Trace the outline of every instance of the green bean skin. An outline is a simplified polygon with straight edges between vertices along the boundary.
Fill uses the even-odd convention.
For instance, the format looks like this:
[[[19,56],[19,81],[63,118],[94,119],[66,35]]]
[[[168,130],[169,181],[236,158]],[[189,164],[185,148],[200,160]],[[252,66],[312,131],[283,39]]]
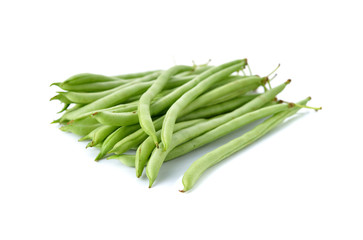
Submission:
[[[237,61],[233,61],[228,63],[227,63],[217,67],[211,68],[208,70],[197,76],[193,79],[187,83],[181,86],[174,91],[156,101],[151,106],[151,114],[153,115],[158,114],[165,110],[169,107],[176,101],[186,92],[193,88],[194,87],[202,81],[212,75],[228,67],[233,66],[236,62]]]
[[[91,74],[86,75],[88,76],[81,77],[81,79],[74,79],[78,81],[67,82],[66,81],[57,85],[64,90],[70,91],[81,92],[96,92],[101,91],[108,90],[123,84],[130,85],[139,82],[147,82],[156,79],[160,74],[160,72],[154,72],[154,73],[138,78],[132,79],[132,81],[121,79],[114,77],[109,77],[101,75]]]
[[[129,167],[135,167],[135,156],[133,155],[129,155],[124,154],[120,155],[113,155],[107,158],[107,159],[111,160],[109,159],[116,159],[118,160],[125,165]]]
[[[200,147],[220,138],[256,120],[264,118],[282,111],[288,110],[289,106],[288,104],[276,104],[270,106],[264,107],[259,109],[245,114],[241,116],[231,120],[191,140],[180,145],[175,148],[168,154],[167,159],[171,160],[172,159],[176,158],[194,150]]]
[[[232,99],[245,94],[252,91],[256,90],[260,85],[256,84],[252,84],[250,85],[245,87],[241,89],[236,89],[238,90],[233,91],[230,93],[220,97],[216,97],[213,102],[213,104],[216,104],[224,102]],[[206,106],[208,106],[212,105],[212,103],[206,103]]]
[[[195,109],[195,105],[197,105],[204,106],[209,104],[210,103],[210,99],[218,99],[222,98],[219,96],[222,96],[225,100],[227,96],[230,96],[231,92],[235,92],[238,91],[238,96],[244,95],[246,93],[256,88],[262,84],[264,80],[264,78],[253,76],[251,77],[242,78],[224,85],[214,89],[213,90],[206,93],[198,98],[191,104],[185,108],[185,111],[190,111],[194,109]],[[218,102],[219,104],[219,99]]]
[[[137,125],[126,126],[120,127],[107,137],[104,141],[101,147],[100,152],[96,158],[95,161],[97,161],[103,158],[114,146],[119,141],[126,136],[127,136],[135,131],[141,127],[137,124]]]
[[[139,122],[141,127],[148,135],[152,136],[157,145],[158,140],[155,134],[155,128],[152,121],[150,110],[150,105],[152,100],[158,93],[162,91],[164,87],[170,78],[176,74],[194,69],[189,66],[180,65],[169,68],[167,71],[162,72],[161,74],[153,84],[141,97],[139,101],[138,110]]]
[[[136,111],[123,113],[124,112],[118,113],[114,113],[106,111],[101,111],[93,114],[93,116],[99,123],[107,125],[118,126],[124,126],[131,125],[135,124],[135,120],[137,124],[138,116]],[[135,117],[131,116],[134,115]]]
[[[124,79],[130,80],[134,80],[136,78],[140,78],[144,77],[148,75],[157,73],[157,74],[161,72],[161,70],[155,70],[151,71],[148,71],[136,73],[127,74],[117,75],[113,77]]]
[[[111,107],[117,104],[123,103],[124,102],[129,98],[135,94],[141,93],[148,89],[150,85],[150,84],[146,82],[147,83],[140,83],[136,89],[134,86],[129,86],[125,88],[123,88],[95,101],[89,104],[88,104],[81,108],[71,112],[72,113],[67,113],[61,118],[69,120],[73,120],[80,116],[80,115],[89,113],[105,108]]]
[[[103,82],[113,81],[118,80],[117,78],[105,76],[105,75],[96,74],[88,73],[80,73],[82,74],[77,74],[72,76],[63,82],[62,85],[65,84],[72,85],[76,85],[88,83]]]
[[[161,137],[164,148],[167,150],[170,144],[173,132],[174,124],[182,109],[183,109],[187,106],[195,99],[204,92],[211,86],[215,83],[224,78],[228,76],[232,73],[241,69],[245,67],[246,63],[246,60],[240,60],[238,63],[222,70],[210,76],[206,79],[187,92],[176,101],[169,109],[166,114],[165,119],[163,123]]]
[[[261,94],[251,94],[249,95],[243,95],[225,102],[219,103],[202,108],[200,108],[186,115],[179,118],[177,119],[180,121],[184,121],[192,119],[204,118],[208,118],[228,112],[233,110],[239,107],[260,95]]]
[[[94,130],[92,136],[91,140],[92,140],[88,146],[88,147],[92,147],[102,142],[112,133],[118,128],[117,126],[101,125],[100,127]]]
[[[257,88],[264,80],[264,78],[257,77],[253,76],[254,77],[243,78],[238,80],[234,82],[229,83],[204,94],[193,101],[193,104],[189,104],[189,105],[185,107],[184,112],[191,112],[195,110],[199,106],[206,106],[217,103],[223,102],[245,94],[250,91]],[[215,99],[212,102],[211,99]]]
[[[136,151],[136,159],[133,161],[135,162],[136,174],[137,177],[140,177],[149,157],[150,156],[152,151],[155,147],[154,141],[153,141],[152,137],[149,136],[147,139],[140,144]],[[194,125],[206,121],[203,119],[195,119],[197,120],[193,120],[182,122],[180,122],[175,125],[175,132],[180,130]],[[161,131],[156,132],[157,137],[160,137]]]
[[[131,147],[136,146],[142,143],[148,136],[144,131],[142,128],[141,128],[131,134],[118,142],[114,145],[113,149],[110,150],[109,153],[121,154],[129,150]],[[163,119],[164,119],[164,116],[161,117],[153,121],[153,123],[155,127],[155,129],[159,130],[161,128]]]
[[[68,123],[60,128],[60,130],[68,132],[71,132],[77,135],[84,136],[88,134],[95,129],[101,125],[96,121],[93,119],[89,118],[85,118],[80,120],[72,121],[68,122]]]
[[[237,138],[206,154],[194,162],[192,164],[184,174],[182,181],[184,189],[180,191],[184,192],[190,190],[194,185],[204,171],[209,168],[238,151],[257,140],[273,129],[281,123],[288,117],[296,113],[300,108],[295,106],[294,108],[278,113],[266,120],[264,122],[248,132]],[[302,105],[306,104],[310,100],[307,99],[299,103]]]
[[[171,150],[177,146],[208,131],[233,119],[249,112],[256,110],[265,104],[273,100],[277,94],[281,92],[291,81],[288,81],[266,92],[255,98],[241,107],[229,113],[211,119],[207,122],[198,124],[194,126],[177,132],[173,138],[173,141],[168,149],[163,149],[159,148],[154,150],[150,158],[146,168],[146,173],[149,180],[149,187],[151,187],[157,176],[161,166],[166,157]]]
[[[61,94],[60,93],[62,92],[58,92],[58,94],[50,99],[50,101],[57,100],[58,100],[63,103],[65,104],[69,104],[74,103],[68,99],[68,98]]]

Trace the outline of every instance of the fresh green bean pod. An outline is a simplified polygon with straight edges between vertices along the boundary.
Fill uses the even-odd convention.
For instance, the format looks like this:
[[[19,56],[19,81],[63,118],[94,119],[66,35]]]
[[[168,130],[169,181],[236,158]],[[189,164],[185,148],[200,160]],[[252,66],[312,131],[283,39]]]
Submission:
[[[271,104],[273,105],[266,106],[260,109],[245,114],[239,117],[225,123],[193,139],[178,146],[171,151],[167,156],[166,160],[170,160],[176,158],[194,150],[209,143],[218,139],[236,130],[252,122],[285,110],[289,110],[287,109],[292,106],[290,106],[287,104]]]
[[[155,147],[154,141],[153,140],[150,136],[141,143],[136,151],[136,159],[134,160],[136,169],[136,173],[137,177],[140,177],[149,157],[150,156],[152,151]],[[177,123],[175,126],[175,130],[176,132],[180,130],[194,125],[206,121],[203,119],[197,119],[193,120],[187,121]],[[161,131],[156,132],[157,137],[160,137]]]
[[[108,77],[104,76],[104,78],[110,80],[108,81],[101,81],[97,82],[97,81],[90,82],[84,81],[84,83],[78,84],[70,84],[66,82],[61,83],[56,85],[59,87],[64,90],[68,91],[81,92],[93,92],[106,91],[122,85],[125,86],[134,85],[132,84],[143,82],[148,82],[154,80],[158,77],[160,73],[156,72],[149,75],[147,75],[143,77],[133,79],[132,81],[128,80],[120,79],[112,77]]]
[[[72,76],[63,82],[62,81],[61,85],[65,84],[70,85],[78,85],[88,83],[104,82],[120,80],[118,78],[102,75],[98,74],[86,73],[80,73],[82,74],[77,74]]]
[[[237,97],[225,102],[219,103],[202,108],[200,108],[186,115],[179,118],[177,119],[180,121],[184,121],[192,119],[205,118],[213,117],[217,115],[225,113],[233,110],[239,107],[260,95],[261,94],[251,94],[249,95],[244,95]]]
[[[120,155],[113,155],[107,158],[107,159],[111,160],[109,159],[114,159],[118,160],[125,165],[131,167],[135,167],[135,159],[134,155],[129,155],[124,154]]]
[[[238,63],[222,70],[208,77],[193,88],[180,97],[169,109],[166,114],[162,129],[161,138],[165,149],[167,149],[171,141],[174,126],[177,118],[182,110],[186,107],[195,99],[204,92],[215,83],[224,78],[228,76],[232,73],[241,69],[245,67],[248,61],[244,60],[238,60]]]
[[[240,79],[214,89],[204,94],[198,98],[191,104],[185,108],[188,113],[192,109],[196,109],[194,105],[203,106],[210,104],[210,99],[216,99],[212,102],[214,102],[218,99],[217,103],[220,103],[220,98],[223,98],[225,100],[230,100],[227,98],[243,95],[251,90],[256,88],[262,84],[266,81],[264,77],[251,76],[251,77],[240,78]],[[235,92],[238,91],[238,95],[231,95],[231,93]]]
[[[161,166],[169,152],[177,146],[198,136],[235,118],[247,113],[258,109],[267,103],[273,100],[277,94],[281,92],[290,82],[290,80],[266,92],[255,98],[241,107],[237,109],[232,112],[214,118],[210,120],[205,124],[201,123],[189,128],[181,130],[175,134],[175,138],[168,149],[163,148],[155,149],[152,154],[147,165],[146,172],[147,176],[149,180],[149,187],[151,187],[157,176]]]
[[[136,131],[141,128],[140,127],[137,123],[137,125],[133,125],[120,127],[108,136],[107,137],[104,141],[101,147],[100,152],[96,158],[95,161],[97,161],[103,158],[114,146],[114,145],[126,136],[127,136]]]
[[[113,106],[124,102],[132,96],[143,92],[147,90],[150,86],[150,83],[146,82],[144,83],[139,83],[137,89],[133,86],[129,86],[118,90],[112,93],[89,104],[88,104],[81,108],[66,114],[62,116],[63,119],[72,120],[76,119],[81,115],[94,112],[95,111],[105,108],[111,107]]]
[[[92,141],[86,146],[88,147],[92,147],[98,144],[103,142],[108,136],[116,130],[119,128],[117,126],[101,125],[101,126],[93,131],[89,134]]]
[[[189,66],[179,65],[172,67],[166,71],[162,72],[161,74],[148,90],[142,95],[139,101],[138,110],[139,123],[141,127],[148,135],[152,136],[157,144],[158,140],[155,135],[155,129],[152,120],[150,110],[150,106],[151,102],[156,95],[163,90],[164,87],[171,77],[181,72],[192,70],[193,68]]]
[[[114,76],[114,77],[123,79],[134,80],[136,78],[141,78],[146,76],[149,75],[156,73],[160,73],[162,71],[160,70],[151,70],[153,71],[148,71],[136,73],[132,73],[119,75]]]
[[[101,125],[94,119],[90,118],[85,118],[79,120],[71,121],[65,125],[60,128],[60,130],[68,132],[71,132],[77,135],[84,136],[88,134],[95,129]]]
[[[254,142],[269,132],[284,121],[288,117],[296,113],[301,107],[293,107],[292,109],[288,110],[278,113],[266,120],[264,122],[248,132],[237,138],[206,154],[194,162],[192,164],[184,174],[182,181],[184,186],[183,192],[190,190],[194,185],[204,171],[218,163],[224,159]],[[304,105],[311,99],[307,99],[298,104]]]

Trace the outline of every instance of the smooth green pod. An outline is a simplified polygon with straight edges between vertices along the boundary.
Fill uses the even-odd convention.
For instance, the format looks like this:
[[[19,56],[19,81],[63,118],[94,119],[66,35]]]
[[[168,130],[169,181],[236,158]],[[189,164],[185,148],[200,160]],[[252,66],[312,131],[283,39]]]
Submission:
[[[281,112],[276,114],[257,126],[253,129],[239,137],[206,154],[194,162],[192,164],[184,174],[182,181],[184,188],[181,192],[189,191],[194,185],[204,171],[209,168],[213,166],[234,153],[242,149],[260,138],[280,124],[288,117],[294,114],[302,108],[298,107],[293,107],[292,109]],[[302,105],[307,103],[310,99],[310,98],[298,103]]]
[[[141,127],[148,135],[152,136],[156,144],[158,141],[155,134],[155,128],[152,121],[150,110],[150,106],[151,102],[156,95],[163,90],[164,87],[171,77],[178,73],[192,70],[193,68],[189,66],[180,65],[174,66],[167,70],[161,73],[161,74],[148,90],[140,97],[138,108],[138,113],[139,123]]]
[[[139,146],[136,151],[136,156],[135,163],[136,173],[137,177],[140,177],[149,157],[155,147],[152,137],[149,136],[149,137],[142,142]],[[175,132],[179,131],[180,130],[194,125],[205,121],[205,119],[197,119],[193,120],[187,121],[177,123],[175,126]],[[157,137],[160,137],[161,131],[156,132]]]
[[[244,60],[237,60],[238,63],[229,67],[225,68],[217,73],[211,75],[183,95],[170,107],[165,116],[165,120],[164,120],[162,129],[161,138],[165,149],[167,149],[171,141],[174,126],[177,118],[182,110],[186,107],[195,99],[204,92],[215,83],[224,78],[228,76],[232,73],[241,69],[244,68],[248,61]],[[206,71],[205,73],[211,70]]]

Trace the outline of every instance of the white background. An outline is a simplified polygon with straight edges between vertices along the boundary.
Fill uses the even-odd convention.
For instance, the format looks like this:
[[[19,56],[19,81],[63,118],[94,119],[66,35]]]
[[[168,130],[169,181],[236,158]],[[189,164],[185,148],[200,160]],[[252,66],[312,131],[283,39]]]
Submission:
[[[0,61],[1,101],[0,126],[1,130],[0,201],[0,239],[265,239],[363,239],[363,209],[362,104],[362,27],[363,19],[360,1],[223,1],[0,1]],[[164,68],[177,64],[203,63],[210,59],[216,64],[244,57],[248,59],[254,73],[267,74],[280,62],[279,75],[274,84],[280,83],[291,77],[292,82],[279,97],[293,102],[312,95],[311,106],[323,106],[323,111],[317,112],[303,110],[296,118],[249,147],[206,172],[190,193],[180,194],[182,174],[195,159],[219,145],[242,134],[242,130],[184,157],[164,165],[153,188],[148,190],[146,177],[136,179],[134,170],[114,161],[93,162],[97,151],[84,149],[86,143],[77,142],[78,137],[59,131],[56,125],[49,125],[62,105],[49,101],[57,89],[49,86],[51,82],[62,81],[75,73],[88,72],[110,75]]]

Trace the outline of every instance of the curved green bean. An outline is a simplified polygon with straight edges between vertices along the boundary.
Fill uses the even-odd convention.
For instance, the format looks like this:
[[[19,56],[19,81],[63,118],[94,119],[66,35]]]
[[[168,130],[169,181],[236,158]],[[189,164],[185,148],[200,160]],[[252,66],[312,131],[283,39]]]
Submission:
[[[100,125],[95,119],[89,118],[83,118],[85,119],[81,119],[73,121],[68,122],[67,124],[61,127],[60,126],[60,130],[68,132],[71,132],[77,135],[84,136],[88,134],[92,131],[100,126]]]
[[[131,167],[135,167],[135,159],[134,155],[129,155],[124,154],[120,155],[113,155],[107,158],[107,159],[111,160],[109,159],[116,159],[118,160],[125,165]]]
[[[92,147],[98,144],[103,142],[106,138],[118,128],[117,126],[101,125],[101,126],[90,133],[89,136],[91,140],[91,142],[86,146],[88,147]]]
[[[100,151],[100,152],[96,158],[95,161],[97,161],[103,158],[114,146],[119,141],[126,136],[127,136],[134,132],[140,128],[141,127],[137,124],[138,125],[133,125],[120,127],[108,136],[107,137],[102,144]]]
[[[153,98],[160,92],[161,92],[164,87],[170,78],[176,74],[182,72],[189,71],[193,69],[193,67],[180,65],[169,68],[167,71],[162,72],[161,74],[148,90],[142,95],[139,101],[138,109],[138,113],[139,121],[141,127],[148,135],[152,136],[157,145],[158,140],[155,134],[155,128],[153,124],[150,112],[150,104]]]
[[[154,142],[151,136],[150,136],[142,142],[139,146],[136,151],[136,156],[135,163],[136,173],[137,177],[140,177],[149,157],[155,146]],[[197,120],[192,120],[188,121],[180,122],[176,124],[174,129],[175,131],[176,132],[180,130],[194,125],[206,121],[203,119],[195,119]],[[157,137],[160,137],[161,132],[160,130],[156,133]]]
[[[260,124],[253,129],[239,137],[206,154],[194,162],[192,164],[184,174],[182,181],[184,186],[184,189],[180,191],[183,192],[190,190],[204,171],[209,168],[238,151],[257,140],[273,129],[281,123],[288,117],[296,113],[301,107],[293,107],[295,108],[278,113],[264,121],[262,124]],[[307,103],[310,99],[307,99],[299,103],[303,105]]]
[[[167,149],[171,141],[174,126],[175,122],[181,111],[183,109],[191,103],[195,99],[204,92],[211,86],[216,82],[229,75],[234,72],[244,68],[247,63],[246,59],[238,61],[240,62],[236,64],[222,70],[208,77],[193,88],[191,89],[178,99],[169,109],[166,114],[162,129],[161,138],[165,149]]]

